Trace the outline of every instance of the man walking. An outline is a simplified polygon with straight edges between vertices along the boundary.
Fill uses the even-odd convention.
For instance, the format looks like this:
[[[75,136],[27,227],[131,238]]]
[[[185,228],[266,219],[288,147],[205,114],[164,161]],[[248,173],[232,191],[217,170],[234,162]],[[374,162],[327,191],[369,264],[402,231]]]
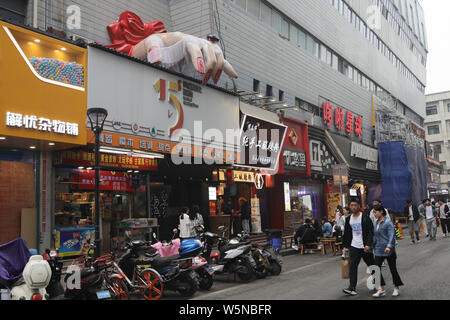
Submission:
[[[436,209],[432,204],[430,199],[425,199],[423,209],[423,213],[422,213],[425,217],[426,221],[427,229],[428,234],[430,238],[430,241],[436,241],[437,224],[436,220],[438,213]]]
[[[439,200],[439,215],[444,238],[448,236],[448,233],[450,233],[450,224],[449,226],[450,220],[449,218],[450,214],[450,210],[447,204],[445,204],[443,200]]]
[[[350,284],[348,288],[343,290],[345,294],[354,296],[357,295],[356,289],[357,283],[358,267],[362,257],[368,267],[374,264],[374,257],[372,251],[374,232],[374,226],[369,216],[360,212],[360,202],[356,199],[352,199],[350,202],[350,207],[351,215],[346,218],[344,231],[343,242],[344,252],[345,254],[349,253],[350,261]]]
[[[429,235],[427,231],[426,225],[425,212],[425,204],[426,200],[423,200],[421,204],[418,206],[418,210],[420,215],[419,224],[419,231],[422,227],[424,231],[425,229],[426,235],[426,237],[429,237]]]
[[[418,243],[420,242],[419,235],[419,221],[421,217],[418,209],[417,206],[413,205],[413,204],[412,200],[407,200],[407,205],[404,210],[404,216],[405,214],[408,218],[408,228],[411,238],[411,243],[414,244],[416,243],[414,236],[415,235]]]

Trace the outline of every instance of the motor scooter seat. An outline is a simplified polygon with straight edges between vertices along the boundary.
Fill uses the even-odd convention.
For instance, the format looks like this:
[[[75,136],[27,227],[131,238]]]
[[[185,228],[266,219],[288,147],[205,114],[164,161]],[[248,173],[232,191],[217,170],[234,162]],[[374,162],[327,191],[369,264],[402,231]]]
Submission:
[[[222,252],[225,252],[230,250],[235,249],[242,246],[250,245],[252,243],[250,242],[239,242],[241,243],[233,244],[228,244],[221,249]]]
[[[178,260],[181,258],[180,255],[174,255],[176,256],[166,257],[162,258],[164,257],[157,256],[150,259],[150,261],[153,267],[158,268],[166,267],[170,265],[173,261]]]

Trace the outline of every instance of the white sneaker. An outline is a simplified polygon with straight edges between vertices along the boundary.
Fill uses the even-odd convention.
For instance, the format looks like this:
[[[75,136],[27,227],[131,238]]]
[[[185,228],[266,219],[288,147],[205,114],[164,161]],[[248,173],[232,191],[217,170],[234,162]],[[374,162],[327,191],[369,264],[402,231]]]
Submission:
[[[376,298],[384,297],[386,294],[386,292],[384,291],[378,290],[374,295],[373,293],[373,297]]]
[[[394,288],[394,291],[392,295],[394,297],[396,297],[400,295],[400,293],[399,289]]]
[[[299,247],[296,245],[292,245],[292,249],[293,249],[297,251],[299,251]]]

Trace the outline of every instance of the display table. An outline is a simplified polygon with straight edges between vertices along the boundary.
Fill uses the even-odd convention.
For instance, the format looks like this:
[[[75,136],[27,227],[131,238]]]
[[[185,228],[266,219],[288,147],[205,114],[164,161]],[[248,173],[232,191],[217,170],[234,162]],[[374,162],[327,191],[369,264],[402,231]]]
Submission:
[[[59,257],[66,257],[79,256],[85,254],[89,248],[89,241],[94,242],[95,238],[95,227],[91,225],[76,225],[78,226],[62,227],[56,227],[56,241],[55,245],[59,250]]]

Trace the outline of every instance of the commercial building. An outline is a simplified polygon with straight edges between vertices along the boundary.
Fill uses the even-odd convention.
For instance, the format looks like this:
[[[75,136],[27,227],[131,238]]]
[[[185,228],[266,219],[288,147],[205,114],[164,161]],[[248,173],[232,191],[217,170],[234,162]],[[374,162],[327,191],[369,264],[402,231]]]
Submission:
[[[110,43],[106,26],[116,21],[121,13],[127,10],[133,11],[146,22],[161,20],[168,31],[178,31],[201,37],[213,32],[219,37],[226,58],[239,73],[239,79],[233,81],[225,77],[218,83],[220,87],[241,92],[243,101],[268,110],[260,116],[264,121],[274,121],[267,113],[280,113],[284,117],[309,125],[308,140],[303,140],[309,145],[307,165],[311,167],[311,174],[299,174],[294,183],[297,187],[288,191],[294,204],[300,202],[316,217],[332,216],[332,203],[336,204],[336,194],[340,194],[340,188],[332,184],[334,164],[342,164],[348,167],[348,184],[342,192],[360,196],[365,204],[375,197],[383,197],[381,188],[382,174],[377,150],[383,117],[387,113],[404,118],[406,136],[413,136],[417,148],[424,148],[420,131],[425,115],[425,99],[427,48],[426,28],[423,11],[417,0],[304,0],[300,1],[262,0],[175,1],[169,2],[151,0],[143,2],[139,0],[98,2],[93,0],[79,1],[29,1],[26,22],[42,29],[64,34],[76,40],[80,38],[104,44]],[[286,229],[284,215],[291,215],[292,204],[271,213],[272,227]],[[390,136],[383,142],[396,140]],[[275,188],[280,190],[275,178]]]
[[[448,193],[450,177],[450,172],[448,172],[450,165],[450,153],[449,149],[450,145],[450,91],[427,95],[426,114],[425,124],[426,130],[426,139],[429,144],[429,158],[435,159],[435,163],[441,166],[440,178],[437,183],[435,181],[439,176],[435,170],[433,170],[434,174],[431,179],[434,184],[431,189],[432,195],[434,195],[438,192],[442,194],[446,191],[446,197],[448,197]]]

